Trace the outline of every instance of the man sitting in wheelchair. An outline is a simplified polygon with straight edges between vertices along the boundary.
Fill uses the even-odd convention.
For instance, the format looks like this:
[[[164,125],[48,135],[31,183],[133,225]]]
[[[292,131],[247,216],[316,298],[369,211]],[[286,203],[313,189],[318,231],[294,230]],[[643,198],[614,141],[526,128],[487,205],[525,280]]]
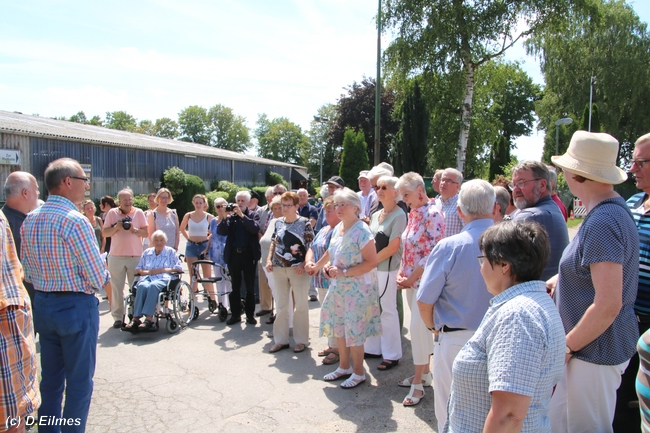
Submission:
[[[152,235],[151,239],[153,246],[145,250],[136,268],[137,274],[142,275],[136,285],[136,293],[134,305],[133,318],[130,324],[126,325],[125,329],[131,332],[149,331],[156,327],[153,318],[158,301],[160,292],[165,289],[175,272],[182,272],[182,265],[176,252],[173,248],[166,246],[167,236],[162,230],[157,230]],[[144,322],[140,321],[144,315]]]

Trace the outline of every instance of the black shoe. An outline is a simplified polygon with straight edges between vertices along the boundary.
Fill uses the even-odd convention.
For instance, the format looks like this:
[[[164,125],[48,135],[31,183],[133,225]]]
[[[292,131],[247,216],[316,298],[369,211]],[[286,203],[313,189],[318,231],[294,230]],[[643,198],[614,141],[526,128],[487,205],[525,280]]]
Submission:
[[[114,320],[113,328],[118,329],[122,327],[123,323],[121,320],[116,320],[115,322]]]
[[[257,324],[257,320],[253,317],[251,316],[246,318],[246,323],[248,324],[255,325]]]
[[[317,296],[313,295],[309,296],[309,302],[314,302],[318,301],[318,300]]]
[[[241,322],[241,317],[234,316],[227,320],[226,324],[229,325],[233,325]]]
[[[272,310],[261,310],[256,313],[257,318],[258,317],[259,317],[272,313]]]

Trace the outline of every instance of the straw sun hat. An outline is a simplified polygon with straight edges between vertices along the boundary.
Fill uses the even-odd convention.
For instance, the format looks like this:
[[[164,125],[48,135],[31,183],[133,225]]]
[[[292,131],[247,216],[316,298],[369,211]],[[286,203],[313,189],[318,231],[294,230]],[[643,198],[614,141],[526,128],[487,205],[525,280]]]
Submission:
[[[576,131],[573,135],[567,152],[560,156],[552,156],[551,160],[555,165],[591,180],[608,184],[619,184],[627,180],[627,174],[616,165],[619,143],[614,137],[605,133],[595,133],[584,131]]]

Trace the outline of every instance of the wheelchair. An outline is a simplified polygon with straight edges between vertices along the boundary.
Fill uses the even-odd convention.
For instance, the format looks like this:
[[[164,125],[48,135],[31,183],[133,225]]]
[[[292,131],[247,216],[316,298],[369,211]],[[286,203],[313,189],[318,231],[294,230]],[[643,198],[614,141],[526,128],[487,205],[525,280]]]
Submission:
[[[182,271],[177,271],[170,274],[172,278],[164,289],[159,293],[155,311],[153,316],[155,325],[150,329],[146,331],[141,330],[137,332],[155,332],[159,330],[159,319],[166,319],[166,329],[168,333],[173,334],[187,327],[193,318],[195,307],[195,300],[190,285],[181,279]],[[137,284],[141,276],[136,273],[136,278],[125,299],[125,316],[123,319],[122,331],[126,331],[127,316],[130,323],[133,319],[134,307],[137,290]]]
[[[193,275],[190,287],[194,287],[196,283],[198,291],[194,292],[194,296],[199,296],[208,301],[208,306],[210,313],[214,314],[216,312],[220,321],[223,322],[227,319],[228,311],[224,304],[220,300],[231,293],[232,289],[230,283],[230,276],[226,268],[212,261],[204,259],[194,261],[192,265]],[[206,291],[203,284],[212,282],[215,286],[215,295],[217,300],[210,299],[210,293]],[[201,273],[203,264],[211,265],[213,272],[213,277],[206,277]],[[192,319],[198,318],[198,307],[194,307],[194,314]]]

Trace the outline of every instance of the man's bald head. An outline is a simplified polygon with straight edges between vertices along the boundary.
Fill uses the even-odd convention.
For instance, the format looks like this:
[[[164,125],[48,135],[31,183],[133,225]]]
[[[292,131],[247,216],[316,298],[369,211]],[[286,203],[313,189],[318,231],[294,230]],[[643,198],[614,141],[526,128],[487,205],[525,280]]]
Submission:
[[[37,182],[34,176],[29,173],[21,171],[17,171],[11,173],[7,178],[4,185],[4,191],[7,205],[12,208],[26,214],[38,207],[38,201],[39,191]]]

